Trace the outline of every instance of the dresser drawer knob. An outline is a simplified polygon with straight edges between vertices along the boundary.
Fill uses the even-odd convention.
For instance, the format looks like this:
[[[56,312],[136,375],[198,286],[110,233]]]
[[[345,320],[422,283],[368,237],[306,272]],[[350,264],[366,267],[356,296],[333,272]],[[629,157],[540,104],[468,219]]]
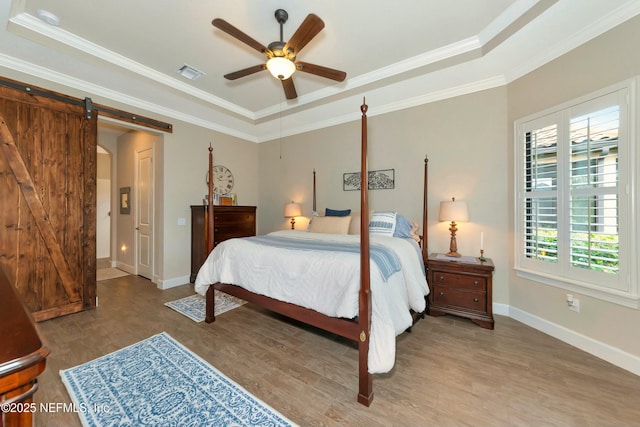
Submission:
[[[439,280],[442,281],[444,280],[444,277],[443,276],[439,276]]]
[[[217,232],[219,230],[216,228],[214,228],[214,232]]]
[[[216,216],[214,216],[214,219],[216,220],[219,218]]]
[[[475,287],[476,286],[480,285],[479,284],[479,283],[476,279],[474,282]]]
[[[439,294],[440,296],[444,296],[444,292],[441,291]]]
[[[478,298],[474,298],[474,302],[477,302],[475,303],[479,302],[479,299]]]

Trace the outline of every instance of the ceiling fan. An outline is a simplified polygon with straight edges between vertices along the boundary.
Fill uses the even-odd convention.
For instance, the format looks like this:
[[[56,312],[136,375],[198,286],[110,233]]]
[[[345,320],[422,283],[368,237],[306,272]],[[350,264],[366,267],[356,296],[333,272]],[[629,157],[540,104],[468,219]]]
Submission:
[[[280,25],[280,40],[272,42],[266,47],[262,44],[227,22],[223,19],[217,18],[212,21],[212,25],[265,55],[268,59],[266,63],[254,66],[224,75],[226,79],[233,80],[256,73],[265,69],[269,70],[273,76],[282,81],[282,85],[287,99],[296,99],[297,93],[291,76],[296,71],[300,71],[341,82],[347,77],[345,72],[296,60],[298,54],[324,27],[324,23],[316,14],[309,14],[287,43],[283,42],[283,25],[288,19],[288,13],[282,9],[277,9],[274,16]]]

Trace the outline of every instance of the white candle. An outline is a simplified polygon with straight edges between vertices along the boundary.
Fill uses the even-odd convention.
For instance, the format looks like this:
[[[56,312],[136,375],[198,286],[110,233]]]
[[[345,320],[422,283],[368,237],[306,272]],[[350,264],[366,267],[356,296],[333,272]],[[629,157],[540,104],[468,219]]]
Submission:
[[[480,249],[483,250],[483,236],[484,238],[483,232],[481,232],[480,237]]]

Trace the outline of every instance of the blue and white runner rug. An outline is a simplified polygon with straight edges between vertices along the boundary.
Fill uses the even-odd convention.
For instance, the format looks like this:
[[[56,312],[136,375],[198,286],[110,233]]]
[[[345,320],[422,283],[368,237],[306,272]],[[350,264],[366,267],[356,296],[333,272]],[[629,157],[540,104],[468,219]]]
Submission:
[[[188,317],[196,322],[201,322],[205,320],[206,300],[204,297],[199,294],[194,295],[173,301],[164,303],[164,305]],[[216,316],[246,303],[246,301],[236,297],[229,295],[215,289],[215,314]]]
[[[295,426],[292,422],[238,385],[164,332],[145,340],[76,367],[59,371],[83,425],[92,426]]]

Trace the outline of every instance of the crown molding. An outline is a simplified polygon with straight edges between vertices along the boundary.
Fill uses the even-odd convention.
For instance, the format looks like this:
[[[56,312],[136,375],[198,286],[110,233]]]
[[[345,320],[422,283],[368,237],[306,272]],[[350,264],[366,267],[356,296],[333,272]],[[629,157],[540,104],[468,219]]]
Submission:
[[[35,77],[78,90],[96,95],[104,98],[165,116],[174,119],[182,121],[243,139],[252,142],[257,142],[255,135],[245,133],[229,127],[193,116],[174,109],[167,108],[141,99],[66,75],[4,54],[0,54],[0,66]]]
[[[526,63],[522,63],[504,73],[508,84],[525,75],[563,55],[583,44],[593,39],[611,29],[640,14],[640,2],[636,1],[627,3],[613,10],[588,26],[586,26],[572,37],[564,39],[550,48],[542,50],[539,55],[533,57]]]
[[[48,25],[32,15],[23,12],[10,19],[11,23],[65,45],[152,80],[234,113],[254,121],[256,115],[251,111],[207,92],[196,88],[191,85],[150,68],[122,55],[116,53],[60,28]]]

